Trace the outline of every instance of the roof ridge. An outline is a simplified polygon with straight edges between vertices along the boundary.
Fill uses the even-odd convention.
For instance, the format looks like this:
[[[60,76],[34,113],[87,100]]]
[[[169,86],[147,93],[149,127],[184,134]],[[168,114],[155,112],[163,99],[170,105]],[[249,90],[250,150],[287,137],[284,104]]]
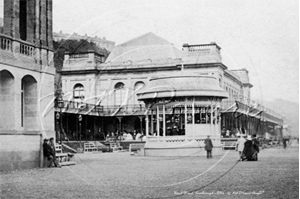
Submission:
[[[115,47],[120,47],[133,42],[134,41],[138,40],[149,35],[152,36],[153,36],[165,42],[165,43],[173,45],[173,44],[168,41],[165,39],[157,35],[152,32],[147,32],[149,33],[146,33],[142,35],[139,36],[127,41],[120,44]]]

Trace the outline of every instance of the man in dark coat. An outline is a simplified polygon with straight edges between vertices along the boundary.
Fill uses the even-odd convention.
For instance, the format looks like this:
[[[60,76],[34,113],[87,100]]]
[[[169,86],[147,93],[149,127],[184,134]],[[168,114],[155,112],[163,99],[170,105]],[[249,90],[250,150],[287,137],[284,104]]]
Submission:
[[[53,158],[52,150],[50,145],[49,144],[48,139],[44,139],[43,148],[44,153],[44,157],[48,159],[49,163],[50,164],[46,166],[48,167],[51,167],[52,166]]]
[[[213,146],[212,142],[209,135],[208,137],[207,135],[207,139],[206,137],[204,144],[205,142],[205,149],[207,152],[207,158],[212,158],[212,150]]]

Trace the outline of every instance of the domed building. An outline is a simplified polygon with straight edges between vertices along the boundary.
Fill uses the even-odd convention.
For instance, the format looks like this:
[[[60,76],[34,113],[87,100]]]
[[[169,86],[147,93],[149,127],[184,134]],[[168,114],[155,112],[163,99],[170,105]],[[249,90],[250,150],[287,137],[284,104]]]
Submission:
[[[228,97],[228,93],[218,85],[218,81],[215,77],[207,76],[194,75],[190,73],[180,72],[176,75],[154,78],[151,79],[147,87],[138,92],[138,99],[144,101],[146,108],[146,131],[147,141],[144,150],[144,155],[151,156],[178,156],[205,155],[204,150],[204,141],[207,136],[211,137],[213,143],[215,155],[221,154],[222,150],[220,133],[221,127],[221,103],[223,99]]]
[[[197,128],[206,128],[210,131],[202,131],[216,134],[215,139],[225,136],[224,131],[230,131],[232,136],[238,133],[247,134],[260,133],[273,129],[274,134],[283,121],[281,117],[257,104],[252,102],[250,92],[252,85],[249,80],[248,71],[244,69],[236,70],[229,70],[227,66],[222,63],[221,52],[221,47],[214,43],[194,45],[184,44],[181,50],[177,49],[173,44],[153,33],[147,33],[124,43],[116,46],[104,62],[100,54],[89,52],[77,54],[66,54],[62,71],[62,87],[66,103],[63,111],[63,128],[69,140],[78,141],[80,137],[84,140],[101,140],[113,132],[119,134],[125,132],[134,134],[139,133],[150,136],[156,131],[157,136],[167,136],[171,133],[182,134],[184,125],[184,136],[199,136],[199,140],[209,133],[195,134]],[[180,114],[186,115],[184,121],[188,124],[182,123],[181,116],[172,119],[181,121],[181,126],[172,129],[168,126],[173,116],[165,114],[165,119],[159,116],[158,118],[153,117],[151,122],[147,106],[154,101],[159,104],[160,100],[164,101],[168,99],[175,99],[180,101]],[[203,125],[198,117],[202,114],[211,114],[210,118],[215,118],[217,113],[219,120],[211,120]],[[162,106],[153,104],[154,107],[158,107],[160,115]],[[165,120],[165,126],[157,124]],[[78,115],[82,115],[82,120],[78,121]],[[218,112],[209,113],[217,108]],[[165,107],[165,112],[172,111]],[[193,122],[192,128],[189,122]],[[151,127],[152,123],[157,127]],[[151,110],[154,114],[156,109]],[[188,100],[188,102],[179,100]]]

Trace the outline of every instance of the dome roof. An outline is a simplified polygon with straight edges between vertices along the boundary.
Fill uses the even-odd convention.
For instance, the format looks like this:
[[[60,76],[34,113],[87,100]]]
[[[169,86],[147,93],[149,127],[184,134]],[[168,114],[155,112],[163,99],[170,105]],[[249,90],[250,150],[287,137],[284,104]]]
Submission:
[[[175,59],[181,57],[181,51],[174,47],[174,45],[166,40],[150,32],[150,33],[145,34],[115,47],[108,57],[105,63],[121,63],[130,61],[133,62],[141,62],[147,60],[153,61],[158,60]]]
[[[180,74],[173,76],[160,77],[151,79],[148,86],[144,88],[144,89],[137,93],[139,100],[151,99],[156,98],[177,97],[194,96],[202,96],[213,97],[226,98],[228,97],[228,93],[220,87],[216,77],[208,76],[203,76],[191,74],[180,73]]]

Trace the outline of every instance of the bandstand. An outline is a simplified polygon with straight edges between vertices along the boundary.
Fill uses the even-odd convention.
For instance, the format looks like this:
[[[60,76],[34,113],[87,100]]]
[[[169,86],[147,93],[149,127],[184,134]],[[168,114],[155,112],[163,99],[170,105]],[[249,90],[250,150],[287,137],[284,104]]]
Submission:
[[[219,86],[219,82],[217,78],[212,76],[202,76],[190,73],[188,74],[181,72],[180,74],[171,76],[154,78],[150,79],[149,84],[137,94],[139,100],[144,101],[147,110],[145,114],[146,118],[146,131],[147,141],[141,155],[150,156],[202,156],[206,155],[204,148],[204,141],[209,134],[214,146],[213,151],[213,155],[220,155],[222,152],[220,137],[221,126],[220,107],[222,99],[227,98],[228,94]]]

